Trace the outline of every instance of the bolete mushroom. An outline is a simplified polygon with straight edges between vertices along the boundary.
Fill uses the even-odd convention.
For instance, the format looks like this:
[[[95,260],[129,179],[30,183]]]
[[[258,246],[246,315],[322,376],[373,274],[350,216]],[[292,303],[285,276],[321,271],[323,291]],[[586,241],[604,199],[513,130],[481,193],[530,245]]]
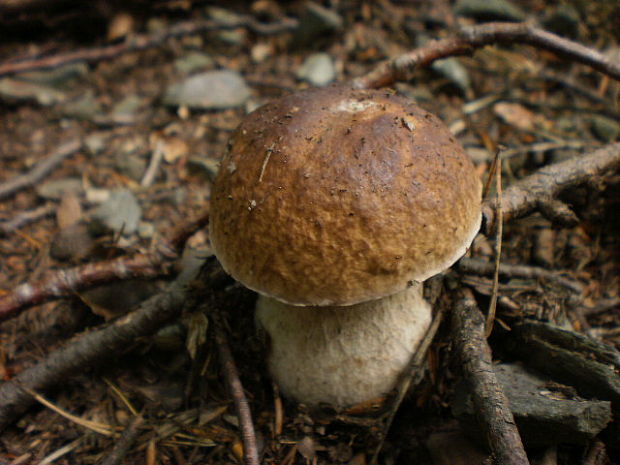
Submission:
[[[422,296],[422,282],[452,265],[466,251],[478,231],[481,218],[481,184],[474,167],[446,126],[435,116],[406,99],[386,90],[356,90],[341,86],[298,92],[268,103],[247,116],[232,137],[212,191],[210,237],[214,251],[225,270],[244,285],[258,292],[257,318],[271,338],[270,371],[284,394],[306,404],[330,403],[342,407],[375,398],[391,390],[423,337],[431,319],[431,308]]]

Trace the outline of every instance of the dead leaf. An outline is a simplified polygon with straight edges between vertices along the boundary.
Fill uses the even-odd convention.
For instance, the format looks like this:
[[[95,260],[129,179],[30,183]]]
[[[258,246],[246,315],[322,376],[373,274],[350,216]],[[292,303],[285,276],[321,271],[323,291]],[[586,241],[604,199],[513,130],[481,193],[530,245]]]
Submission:
[[[77,195],[72,192],[66,192],[62,197],[59,205],[56,211],[56,215],[57,223],[60,229],[65,229],[78,223],[82,217],[82,210],[80,201]]]
[[[107,38],[108,41],[115,41],[123,38],[131,34],[134,30],[135,24],[134,19],[129,13],[125,12],[120,12],[113,17],[108,27]]]
[[[177,136],[167,136],[160,133],[153,133],[150,138],[151,149],[161,151],[164,159],[167,163],[173,163],[182,157],[187,156],[189,152],[189,148],[186,142],[181,138]]]
[[[499,102],[493,106],[494,113],[506,123],[524,131],[530,131],[534,129],[535,125],[535,118],[533,113],[523,106],[517,103]]]

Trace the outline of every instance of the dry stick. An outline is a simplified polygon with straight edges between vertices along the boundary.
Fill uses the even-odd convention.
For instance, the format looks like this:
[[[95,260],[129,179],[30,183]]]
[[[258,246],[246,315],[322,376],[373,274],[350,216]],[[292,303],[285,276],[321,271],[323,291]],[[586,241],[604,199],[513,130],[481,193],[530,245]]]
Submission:
[[[214,325],[215,340],[219,354],[221,366],[230,392],[233,398],[241,432],[244,454],[244,458],[246,465],[259,465],[258,450],[249,403],[245,395],[231,351],[228,342],[222,316],[216,307],[211,314]]]
[[[496,182],[496,206],[495,211],[497,215],[497,223],[495,243],[495,267],[493,275],[493,282],[491,296],[486,321],[485,335],[488,339],[492,332],[496,312],[498,291],[499,287],[499,272],[501,257],[502,242],[503,222],[502,199],[501,165],[502,167],[500,152],[498,149],[495,157],[496,161],[494,161]]]
[[[0,236],[7,235],[26,225],[52,215],[56,211],[56,207],[50,203],[31,210],[24,211],[10,219],[0,222]]]
[[[55,271],[38,283],[32,284],[26,283],[17,287],[7,295],[0,297],[0,323],[14,317],[28,307],[53,300],[74,295],[78,291],[97,285],[113,281],[140,277],[145,278],[152,278],[168,274],[169,263],[155,260],[150,255],[138,255],[132,258],[122,257],[110,261],[88,264],[70,269]]]
[[[552,271],[537,267],[525,265],[513,265],[502,263],[499,268],[499,275],[506,277],[513,277],[529,279],[541,279],[554,282],[575,293],[580,294],[584,289],[580,283],[563,277],[558,275],[559,271]],[[495,264],[484,260],[465,257],[458,261],[458,267],[462,272],[480,275],[493,275],[495,268]]]
[[[397,396],[393,401],[382,429],[380,440],[376,448],[370,461],[370,465],[376,465],[379,454],[383,448],[388,433],[401,404],[410,387],[418,383],[422,377],[423,373],[423,368],[428,350],[443,319],[444,313],[440,307],[422,341],[412,357],[406,370],[397,387]]]
[[[110,452],[98,465],[118,465],[123,463],[125,457],[135,442],[140,431],[140,428],[144,421],[143,416],[139,415],[132,418],[130,422]]]
[[[566,161],[545,166],[534,173],[506,188],[502,196],[502,206],[503,218],[505,222],[520,217],[525,216],[551,200],[564,190],[586,182],[608,171],[620,166],[620,143],[612,143],[591,153],[575,157]],[[494,209],[491,202],[483,202],[483,232],[488,235],[494,230],[496,221]]]
[[[38,163],[26,174],[13,178],[6,182],[0,185],[0,200],[4,199],[23,189],[34,185],[43,179],[52,171],[64,160],[75,153],[81,148],[82,144],[81,140],[72,140],[60,146],[46,158],[42,162]]]
[[[185,288],[173,283],[167,290],[147,300],[137,310],[118,320],[109,326],[86,334],[49,354],[45,360],[21,372],[11,380],[0,384],[0,431],[7,427],[13,420],[24,413],[33,402],[33,397],[23,388],[41,392],[53,385],[59,384],[77,373],[83,372],[85,368],[111,356],[117,356],[135,343],[138,338],[152,334],[166,323],[179,315],[186,297]]]
[[[475,49],[494,44],[512,44],[519,43],[528,44],[560,55],[570,60],[585,64],[615,79],[620,81],[620,63],[613,62],[597,51],[580,44],[542,30],[526,23],[488,23],[481,25],[464,28],[455,37],[432,41],[423,46],[389,61],[384,62],[366,75],[353,80],[353,87],[358,88],[378,88],[390,85],[397,81],[405,81],[410,79],[414,70],[418,68],[428,66],[433,62],[439,59],[454,56],[471,54]]]
[[[27,283],[16,287],[12,292],[0,297],[0,323],[16,316],[26,309],[38,304],[72,296],[78,291],[84,290],[100,284],[132,278],[154,278],[170,274],[172,261],[178,257],[185,243],[189,237],[208,223],[208,207],[205,205],[205,212],[196,219],[180,226],[169,241],[162,240],[152,252],[131,257],[122,257],[107,261],[87,264],[69,269],[60,270],[51,272],[42,281],[33,284]]]
[[[181,22],[165,30],[150,34],[137,35],[121,43],[95,48],[83,49],[46,57],[23,60],[14,62],[10,61],[0,65],[0,76],[17,73],[61,66],[80,61],[85,61],[91,63],[112,58],[128,52],[139,51],[158,46],[171,38],[201,33],[206,31],[220,29],[232,29],[240,27],[248,27],[257,33],[266,34],[276,34],[294,29],[297,25],[297,20],[286,18],[279,22],[267,24],[260,23],[250,16],[240,16],[231,21],[221,22],[210,20]]]
[[[455,350],[461,360],[464,374],[471,388],[474,407],[478,421],[486,435],[488,444],[493,457],[493,462],[502,465],[528,465],[529,463],[511,411],[506,397],[493,372],[491,352],[485,336],[485,324],[484,317],[478,308],[470,289],[465,289],[458,292],[458,298],[452,313],[452,331]]]
[[[73,375],[84,372],[87,367],[96,366],[103,360],[112,357],[116,357],[134,345],[138,339],[151,335],[167,323],[180,315],[184,305],[195,305],[189,300],[204,301],[207,292],[212,294],[227,285],[229,280],[215,259],[209,259],[202,268],[200,279],[195,281],[196,285],[188,291],[185,286],[175,281],[164,291],[143,302],[136,310],[105,327],[85,334],[70,342],[65,346],[51,353],[41,362],[23,371],[9,381],[0,384],[0,431],[7,427],[13,420],[24,413],[35,400],[26,390],[42,392],[54,385],[60,384]]]

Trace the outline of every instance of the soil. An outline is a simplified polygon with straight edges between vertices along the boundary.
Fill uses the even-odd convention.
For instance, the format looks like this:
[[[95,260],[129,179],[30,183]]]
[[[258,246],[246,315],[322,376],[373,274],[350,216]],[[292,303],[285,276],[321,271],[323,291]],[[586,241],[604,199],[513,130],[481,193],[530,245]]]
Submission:
[[[209,208],[210,184],[229,137],[246,113],[275,97],[312,85],[297,75],[302,63],[314,53],[328,53],[337,82],[351,79],[427,40],[449,36],[457,27],[483,21],[484,11],[473,18],[460,15],[452,2],[337,0],[320,4],[342,21],[338,28],[323,17],[323,23],[300,34],[301,25],[271,35],[249,26],[227,28],[224,15],[246,15],[261,23],[279,23],[286,17],[310,23],[305,2],[265,0],[219,3],[188,0],[93,2],[18,0],[0,3],[0,64],[129,42],[137,35],[165,29],[181,21],[200,21],[210,17],[220,25],[212,30],[172,37],[150,48],[77,63],[77,68],[50,85],[50,72],[67,67],[44,69],[43,100],[0,89],[0,185],[26,172],[68,140],[82,139],[81,148],[35,184],[0,200],[0,220],[6,222],[45,205],[48,213],[0,236],[0,296],[24,282],[36,282],[48,271],[148,251],[161,237],[169,237],[176,225]],[[142,340],[42,393],[52,406],[39,403],[0,434],[0,464],[99,464],[124,440],[119,434],[139,411],[144,419],[118,463],[177,464],[204,463],[243,463],[238,421],[220,367],[208,317],[197,306],[148,340]],[[397,83],[394,89],[443,119],[469,153],[485,180],[498,146],[502,146],[504,185],[508,185],[546,165],[588,152],[620,138],[620,84],[584,66],[526,46],[488,47],[445,66],[419,70],[411,81]],[[502,277],[496,331],[490,340],[496,361],[520,361],[501,340],[507,329],[525,318],[551,322],[620,349],[620,174],[612,171],[561,195],[578,217],[577,225],[559,226],[537,213],[504,225],[501,263],[543,268],[578,284],[579,292],[536,278]],[[306,408],[278,396],[265,367],[266,340],[255,330],[252,312],[255,294],[234,286],[224,307],[233,354],[253,415],[262,464],[367,464],[381,441],[384,416],[391,398],[345,411]],[[41,304],[0,325],[0,375],[6,382],[73,338],[111,323],[170,282],[170,275],[156,279],[114,283],[62,300]],[[424,378],[407,396],[383,445],[378,463],[443,464],[436,441],[440,434],[455,434],[453,463],[478,463],[485,450],[462,434],[450,406],[461,373],[450,343],[450,326],[445,321],[430,349]],[[513,0],[526,17],[619,60],[620,8],[614,1],[583,2]],[[250,88],[249,99],[231,108],[197,109],[163,103],[167,88],[193,74],[219,69],[238,71]],[[582,464],[620,463],[619,422],[614,419],[601,434],[588,441],[527,448],[533,463]],[[120,189],[130,190],[141,208],[141,218],[134,232],[95,229],[91,215],[104,197]],[[493,277],[460,272],[460,285],[472,287],[481,308],[488,307]],[[493,262],[495,238],[478,235],[470,256]],[[201,230],[189,240],[185,255],[209,256],[208,234]],[[80,180],[77,190],[57,196],[49,194],[50,181]],[[210,59],[190,72],[180,71],[178,61],[195,52]],[[151,182],[144,183],[144,175],[159,150],[163,156]],[[139,105],[119,117],[117,103],[136,96]],[[15,74],[3,78],[41,82],[31,75]],[[449,309],[451,302],[444,295],[436,303]],[[82,114],[71,103],[90,105]]]

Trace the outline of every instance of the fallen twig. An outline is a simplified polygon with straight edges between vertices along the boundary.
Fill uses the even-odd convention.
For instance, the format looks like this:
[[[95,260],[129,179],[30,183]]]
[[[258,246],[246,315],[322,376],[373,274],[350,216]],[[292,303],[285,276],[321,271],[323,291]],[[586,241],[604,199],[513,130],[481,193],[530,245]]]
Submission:
[[[56,211],[56,207],[50,203],[31,210],[24,211],[16,215],[9,220],[0,221],[0,236],[10,234],[25,225],[39,220],[45,217],[50,216]]]
[[[139,415],[132,418],[127,427],[110,452],[98,465],[117,465],[123,463],[125,457],[135,442],[137,438],[140,428],[144,421],[143,416]]]
[[[485,320],[476,303],[471,291],[464,289],[457,293],[458,299],[452,311],[452,331],[455,350],[461,361],[464,375],[472,391],[472,397],[478,421],[486,436],[489,448],[493,456],[493,463],[504,465],[529,465],[525,451],[506,397],[493,372],[491,352],[485,336]]]
[[[49,273],[48,277],[37,283],[32,284],[28,283],[16,287],[12,292],[0,297],[0,322],[17,316],[24,310],[38,304],[75,295],[76,292],[109,282],[133,278],[154,278],[170,274],[173,260],[178,257],[187,239],[199,229],[205,226],[208,221],[208,207],[205,206],[205,212],[200,217],[181,226],[169,241],[162,240],[152,252],[131,257],[121,257],[107,261],[87,264],[73,268],[54,271]]]
[[[0,431],[7,427],[13,420],[24,413],[33,402],[33,398],[26,390],[42,392],[52,386],[64,381],[69,377],[106,358],[114,357],[133,346],[138,339],[152,334],[169,321],[180,315],[184,305],[188,304],[188,293],[184,285],[173,283],[165,291],[152,297],[140,305],[138,309],[103,328],[83,335],[64,347],[49,354],[45,360],[23,371],[9,381],[0,384]],[[217,263],[214,259],[206,263],[201,276],[204,286],[192,290],[198,295],[200,289],[207,289],[211,292],[222,287],[223,279],[227,279]]]
[[[113,58],[125,53],[143,50],[155,47],[171,38],[200,33],[211,30],[224,29],[233,29],[241,27],[246,27],[259,34],[275,34],[292,30],[297,27],[297,20],[286,18],[278,22],[268,24],[262,23],[249,16],[239,16],[233,20],[224,22],[212,20],[192,21],[182,22],[174,25],[167,29],[150,34],[137,35],[124,42],[96,48],[88,48],[41,58],[26,59],[18,61],[8,61],[0,65],[0,76],[62,66],[79,61],[83,61],[91,63]]]
[[[559,275],[560,271],[552,271],[537,267],[526,265],[514,265],[502,263],[499,268],[499,275],[505,277],[512,277],[530,279],[541,279],[554,282],[575,293],[580,294],[584,290],[582,285],[576,281],[565,278]],[[458,267],[462,272],[475,274],[492,276],[494,272],[494,264],[490,262],[479,259],[464,257],[458,263]]]
[[[84,335],[63,348],[51,353],[44,361],[18,374],[15,378],[0,385],[0,431],[17,417],[21,415],[30,407],[33,399],[24,388],[34,390],[39,392],[59,383],[97,361],[114,356],[132,346],[138,337],[142,337],[152,333],[172,318],[180,314],[185,296],[185,290],[173,284],[168,290],[147,300],[138,309],[107,327]]]
[[[474,50],[488,45],[521,43],[531,45],[557,54],[577,62],[585,64],[615,79],[620,81],[620,63],[613,62],[597,51],[580,44],[545,31],[526,23],[489,23],[463,28],[456,37],[432,41],[419,48],[383,63],[366,75],[353,80],[354,88],[378,88],[390,85],[398,81],[405,81],[410,79],[414,70],[418,68],[428,66],[436,60],[448,57],[471,54]]]
[[[43,179],[64,160],[78,151],[82,146],[81,140],[73,140],[63,144],[42,161],[34,166],[28,173],[13,178],[0,185],[0,200],[4,199],[23,189],[34,185]]]
[[[537,209],[545,210],[552,201],[559,202],[554,199],[559,193],[566,189],[586,182],[615,167],[620,166],[620,143],[612,143],[591,153],[546,166],[532,174],[506,188],[502,196],[502,209],[505,222],[528,214]],[[483,202],[483,233],[488,234],[495,229],[495,213],[491,202]]]
[[[214,324],[214,334],[222,368],[230,394],[232,396],[239,422],[239,426],[243,445],[244,458],[246,465],[259,465],[258,450],[251,413],[248,401],[245,395],[229,345],[224,326],[222,317],[219,312],[219,309],[215,308],[210,314]]]
[[[48,277],[35,284],[26,283],[19,286],[5,296],[0,297],[0,322],[15,317],[25,309],[38,304],[74,295],[78,291],[86,289],[96,285],[113,281],[140,277],[145,278],[154,278],[168,274],[169,263],[167,261],[155,260],[149,255],[142,254],[131,258],[122,257],[109,261],[88,264],[69,269],[65,269],[52,272]]]

